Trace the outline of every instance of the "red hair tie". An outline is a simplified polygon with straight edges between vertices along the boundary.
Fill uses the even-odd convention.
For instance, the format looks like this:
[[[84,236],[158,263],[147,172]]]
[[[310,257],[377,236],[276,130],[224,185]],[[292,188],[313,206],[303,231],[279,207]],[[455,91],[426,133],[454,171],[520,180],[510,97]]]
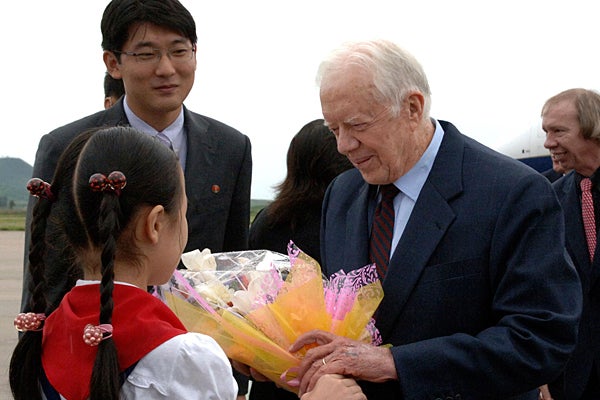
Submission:
[[[29,312],[30,313],[19,313],[14,320],[14,325],[17,330],[21,332],[32,331],[40,331],[41,329],[40,327],[42,323],[46,318],[45,314]]]
[[[32,195],[39,198],[46,199],[52,202],[55,200],[54,194],[52,193],[50,184],[44,181],[39,178],[33,178],[28,181],[27,185],[27,189],[30,193]]]
[[[92,175],[89,179],[89,185],[92,191],[101,192],[108,190],[112,191],[118,196],[120,195],[121,191],[126,185],[126,177],[122,172],[118,171],[113,171],[107,177],[100,173],[96,173]]]
[[[112,337],[113,327],[111,324],[102,324],[95,326],[91,324],[87,324],[84,329],[83,338],[84,342],[90,346],[95,346],[99,345],[101,341]]]

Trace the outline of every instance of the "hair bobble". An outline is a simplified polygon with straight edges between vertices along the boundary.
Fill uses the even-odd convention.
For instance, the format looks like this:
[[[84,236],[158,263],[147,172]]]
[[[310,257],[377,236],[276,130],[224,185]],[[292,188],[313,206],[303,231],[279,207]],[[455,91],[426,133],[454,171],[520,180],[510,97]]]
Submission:
[[[113,327],[111,324],[102,324],[95,326],[91,324],[87,324],[84,329],[83,337],[83,341],[90,346],[95,346],[99,345],[101,341],[112,337]]]
[[[101,192],[108,190],[112,191],[118,196],[120,195],[121,191],[126,185],[126,177],[122,172],[118,171],[113,171],[107,177],[100,173],[96,173],[92,175],[89,179],[89,185],[92,191]]]
[[[33,178],[28,181],[27,185],[27,189],[31,195],[42,199],[46,199],[52,202],[55,200],[55,197],[51,190],[51,185],[44,181],[39,178]]]
[[[32,331],[40,331],[41,329],[40,327],[42,323],[46,318],[45,314],[29,312],[30,313],[19,313],[14,320],[14,325],[17,330],[21,332]]]

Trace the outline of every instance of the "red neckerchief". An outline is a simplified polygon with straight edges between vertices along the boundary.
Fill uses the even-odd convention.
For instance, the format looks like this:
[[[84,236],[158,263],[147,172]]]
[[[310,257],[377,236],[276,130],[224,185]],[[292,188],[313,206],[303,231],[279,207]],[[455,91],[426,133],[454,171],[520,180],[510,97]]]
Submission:
[[[97,346],[86,345],[83,340],[84,327],[88,324],[99,325],[100,295],[99,284],[75,286],[63,299],[59,307],[44,321],[42,351],[42,364],[49,382],[61,395],[70,400],[86,400],[89,396],[89,385],[92,371],[97,352]],[[113,339],[116,345],[121,372],[131,366],[156,347],[175,336],[185,333],[186,329],[178,318],[163,302],[141,289],[129,285],[115,284],[113,293],[114,305],[112,324],[113,328]]]

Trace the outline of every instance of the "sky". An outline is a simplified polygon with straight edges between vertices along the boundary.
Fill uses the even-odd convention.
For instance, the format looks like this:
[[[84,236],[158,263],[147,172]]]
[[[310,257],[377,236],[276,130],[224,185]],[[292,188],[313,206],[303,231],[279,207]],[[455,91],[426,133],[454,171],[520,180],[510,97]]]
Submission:
[[[301,2],[276,0],[181,0],[195,18],[198,36],[197,67],[195,85],[184,104],[191,110],[217,119],[243,132],[252,141],[253,167],[252,199],[273,199],[275,186],[286,177],[285,157],[290,140],[306,122],[322,117],[315,77],[319,63],[330,51],[346,41],[379,38],[392,40],[413,54],[423,64],[432,92],[432,117],[450,121],[462,132],[499,151],[521,135],[539,126],[541,106],[547,98],[565,89],[576,87],[600,90],[600,59],[598,25],[600,2],[593,0],[558,1],[554,0],[418,0],[305,0]],[[6,3],[0,16],[0,43],[3,53],[0,69],[5,93],[1,114],[4,140],[0,148],[0,157],[17,157],[33,165],[39,138],[52,130],[103,108],[103,73],[100,21],[107,0],[27,0]]]

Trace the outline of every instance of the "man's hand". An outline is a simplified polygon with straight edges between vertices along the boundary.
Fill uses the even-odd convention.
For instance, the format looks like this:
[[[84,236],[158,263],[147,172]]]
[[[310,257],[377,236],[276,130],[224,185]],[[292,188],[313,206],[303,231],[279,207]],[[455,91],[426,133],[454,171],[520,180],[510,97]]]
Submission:
[[[548,385],[544,385],[539,388],[540,394],[539,392],[539,396],[540,400],[553,400],[549,390]]]
[[[290,352],[297,352],[306,345],[317,344],[317,346],[308,350],[298,369],[298,378],[300,382],[299,394],[301,395],[314,389],[319,379],[326,374],[338,374],[372,382],[381,382],[398,379],[391,351],[387,348],[374,346],[366,343],[337,336],[329,332],[314,330],[300,336],[290,348]]]
[[[335,399],[354,400],[366,400],[366,397],[354,379],[346,378],[341,375],[335,374],[326,374],[321,377],[316,384],[313,390],[302,395],[301,400],[331,400]]]

